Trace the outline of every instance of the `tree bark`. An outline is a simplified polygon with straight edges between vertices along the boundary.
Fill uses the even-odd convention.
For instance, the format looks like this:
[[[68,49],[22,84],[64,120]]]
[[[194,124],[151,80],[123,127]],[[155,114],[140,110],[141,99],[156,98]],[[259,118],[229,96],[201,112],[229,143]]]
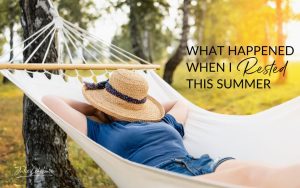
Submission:
[[[138,26],[138,18],[137,18],[135,9],[137,8],[137,4],[136,1],[132,0],[129,0],[130,13],[129,14],[129,22],[130,34],[132,49],[134,54],[142,59],[147,60],[147,58],[144,52],[143,42],[141,38],[141,32],[139,27]],[[142,60],[141,63],[143,64]]]
[[[67,136],[61,128],[29,99],[27,96],[24,96],[23,103],[23,134],[26,154],[27,176],[26,187],[83,187],[81,181],[76,177],[76,172],[68,159],[68,154],[66,142]],[[52,20],[52,17],[49,12],[49,5],[46,0],[20,0],[20,4],[22,12],[21,22],[24,32],[24,38],[28,37]],[[41,63],[46,49],[49,42],[50,38],[45,43],[30,60],[30,63]],[[57,53],[54,42],[45,61],[48,63],[55,63],[57,60]],[[32,52],[46,35],[48,31],[43,35],[26,50],[23,54],[26,60]]]
[[[13,49],[14,46],[14,21],[12,17],[15,16],[11,14],[15,14],[14,13],[12,5],[12,3],[9,7],[8,12],[9,10],[8,16],[9,14],[8,18],[10,21],[9,26],[10,38],[9,42],[10,46],[10,49]],[[10,56],[9,61],[11,61],[14,57],[14,52],[13,50],[10,52]],[[6,84],[10,81],[5,77],[3,77],[3,84]]]
[[[145,38],[147,45],[146,44],[147,48],[147,52],[148,60],[150,63],[153,63],[152,50],[151,39],[152,41],[151,36],[151,35],[148,28],[145,30]]]
[[[264,24],[264,35],[265,33],[264,40],[264,45],[268,45],[266,46],[270,45],[270,36],[269,38],[270,34],[270,29],[269,29],[270,27],[268,21],[266,20]],[[263,57],[262,55],[263,61],[263,63],[265,66],[268,65],[269,57],[269,55],[264,55]]]
[[[198,38],[198,43],[203,45],[205,36],[204,37],[205,31],[204,33],[205,29],[205,21],[207,9],[207,0],[201,0],[203,1],[198,1],[198,3],[202,3],[200,5],[200,14],[198,20],[199,18],[199,27],[198,25],[199,29]],[[200,64],[204,58],[200,57],[202,56],[197,56],[197,60]]]
[[[283,15],[282,4],[282,0],[276,0],[276,5],[277,23],[277,45],[280,46],[284,46],[285,44],[285,36],[283,32]],[[284,60],[285,56],[281,55],[277,55],[276,58],[276,64],[278,67],[282,67],[284,64]],[[279,76],[278,82],[280,83],[285,82],[286,74],[284,78],[283,73],[280,73]]]
[[[181,39],[178,47],[174,54],[171,57],[167,62],[165,66],[165,68],[163,78],[167,83],[172,84],[173,80],[173,76],[174,72],[181,61],[183,60],[186,50],[187,43],[189,31],[190,27],[188,21],[189,23],[189,18],[190,4],[191,0],[184,0],[183,5],[183,21]]]

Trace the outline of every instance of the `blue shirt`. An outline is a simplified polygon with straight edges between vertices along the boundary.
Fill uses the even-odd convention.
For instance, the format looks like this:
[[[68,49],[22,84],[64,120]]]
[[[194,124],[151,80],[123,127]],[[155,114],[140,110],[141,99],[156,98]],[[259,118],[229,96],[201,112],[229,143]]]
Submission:
[[[158,164],[174,157],[182,157],[188,154],[183,144],[182,138],[184,135],[184,130],[182,124],[178,123],[172,115],[167,114],[158,122],[140,122],[142,121],[135,122],[117,121],[107,124],[103,123],[99,123],[87,118],[88,132],[87,130],[88,137],[109,150],[128,160],[151,166],[159,165]]]

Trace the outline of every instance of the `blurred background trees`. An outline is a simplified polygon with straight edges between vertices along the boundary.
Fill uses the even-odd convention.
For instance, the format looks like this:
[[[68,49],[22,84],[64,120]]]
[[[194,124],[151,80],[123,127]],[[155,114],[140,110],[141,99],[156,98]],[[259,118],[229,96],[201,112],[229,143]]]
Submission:
[[[126,50],[131,52],[137,56],[150,62],[157,61],[166,56],[166,48],[170,45],[173,38],[172,33],[168,28],[163,26],[163,19],[167,16],[168,12],[169,5],[166,0],[150,0],[146,1],[136,0],[129,0],[125,1],[121,0],[111,4],[115,10],[129,9],[128,16],[128,23],[124,24],[121,29],[113,39],[113,43],[117,45]]]
[[[179,44],[177,48],[166,63],[165,67],[164,72],[163,78],[167,83],[172,84],[173,79],[173,75],[175,70],[181,61],[183,60],[186,50],[187,43],[189,35],[190,27],[189,17],[190,12],[191,0],[185,0],[183,1],[182,12],[183,13],[182,20],[182,25],[181,38],[179,42]]]
[[[99,14],[95,8],[96,7],[93,0],[54,0],[61,15],[65,18],[73,23],[77,23],[81,27],[85,29],[92,26],[93,22],[99,17]],[[5,39],[4,35],[0,35],[0,52],[3,52],[3,46],[7,41],[9,44],[9,49],[14,49],[14,36],[21,34],[20,20],[20,16],[21,12],[20,11],[19,0],[0,0],[0,20],[1,18],[0,26],[0,30],[2,33],[9,32],[9,40]],[[14,56],[14,51],[11,50],[9,60],[12,60]],[[7,82],[7,78],[3,78],[3,83]]]
[[[86,29],[89,27],[93,26],[94,21],[100,16],[96,7],[94,0],[54,0],[54,1],[57,6],[60,15],[67,20],[73,23],[77,23],[79,27]]]
[[[180,32],[175,32],[165,24],[166,19],[170,17],[171,1],[167,0],[151,0],[147,1],[135,0],[111,0],[105,14],[111,14],[112,12],[120,10],[125,12],[129,22],[123,24],[112,40],[113,43],[145,60],[152,62],[164,61],[166,65],[166,69],[164,72],[164,78],[167,82],[172,83],[173,72],[175,71],[177,66],[183,59],[185,50],[181,48],[189,41],[193,44],[205,46],[220,45],[285,45],[286,37],[284,31],[284,24],[293,19],[299,19],[300,16],[293,14],[289,0],[254,0],[250,2],[242,0],[178,0],[178,14],[177,18],[173,20],[176,24],[176,29],[181,30]],[[86,29],[92,26],[93,21],[101,16],[95,5],[94,0],[55,0],[61,15],[68,20]],[[0,29],[2,32],[10,30],[10,48],[13,47],[14,36],[13,27],[18,24],[19,14],[18,0],[0,0],[1,12],[1,18]],[[275,59],[281,66],[285,57],[281,56],[273,57],[264,56],[260,58],[262,63],[267,64],[271,59]],[[223,57],[215,56],[208,56],[196,57],[199,62],[209,61],[216,61],[219,59],[229,58],[224,55]],[[0,37],[0,51],[5,41],[4,37]],[[13,57],[13,51],[10,56]]]
[[[8,0],[1,0],[0,3],[0,10],[1,14],[0,19],[1,19],[0,26],[0,30],[3,34],[5,31],[6,30],[8,30],[9,34],[9,44],[11,50],[14,46],[14,37],[15,33],[14,29],[16,24],[18,23],[20,15],[20,9],[18,5],[18,1]],[[0,53],[2,50],[2,48],[5,41],[5,39],[2,34],[1,36],[0,34]],[[13,59],[14,55],[14,51],[11,51],[9,57],[9,61]],[[7,83],[8,81],[4,76],[3,81],[3,83]]]
[[[220,45],[285,45],[286,38],[284,30],[285,24],[294,19],[300,19],[299,15],[294,14],[290,4],[290,0],[252,0],[251,2],[242,0],[177,0],[178,8],[176,17],[171,18],[174,1],[166,0],[150,0],[146,1],[136,0],[113,0],[106,2],[109,4],[105,11],[100,12],[96,8],[94,0],[55,0],[61,15],[68,20],[86,29],[93,26],[93,21],[103,16],[103,14],[109,15],[117,11],[122,11],[127,18],[127,22],[123,24],[113,38],[111,42],[151,63],[163,62],[166,66],[164,73],[164,78],[167,82],[172,83],[173,73],[178,65],[183,59],[185,50],[181,48],[188,44],[186,43],[205,46]],[[1,16],[0,31],[10,33],[10,48],[13,48],[14,34],[13,30],[19,21],[19,13],[18,0],[0,0],[1,12]],[[264,56],[260,58],[260,62],[265,64],[270,63],[271,60],[276,59],[278,65],[282,65],[284,58],[283,56],[272,57]],[[201,62],[206,62],[229,58],[225,56],[198,56],[197,60]],[[170,17],[175,24],[174,28],[169,27],[165,22],[170,22]],[[5,38],[0,36],[0,51],[3,46]],[[233,62],[235,57],[230,57]],[[13,51],[10,56],[13,57]]]
[[[177,29],[180,28],[180,34],[175,33],[165,29],[163,23],[170,12],[169,1],[155,1],[151,0],[146,2],[137,0],[120,0],[111,6],[119,8],[129,7],[130,11],[128,15],[129,22],[121,27],[122,28],[113,39],[113,43],[151,62],[164,62],[165,68],[163,77],[168,83],[172,83],[172,78],[177,66],[182,62],[185,52],[186,43],[204,46],[223,45],[239,46],[254,45],[262,46],[271,45],[285,45],[286,37],[284,31],[285,24],[292,19],[299,19],[299,15],[295,15],[291,9],[289,0],[254,0],[250,2],[242,0],[179,0],[178,16],[179,20],[175,20]],[[276,60],[278,67],[284,64],[284,56],[268,57],[270,56],[258,56],[261,63],[266,65]],[[194,58],[201,62],[207,62],[230,59],[225,53],[223,56],[198,56]],[[231,56],[230,62],[241,58]],[[165,49],[174,49],[170,52]],[[286,78],[280,77],[281,81]]]

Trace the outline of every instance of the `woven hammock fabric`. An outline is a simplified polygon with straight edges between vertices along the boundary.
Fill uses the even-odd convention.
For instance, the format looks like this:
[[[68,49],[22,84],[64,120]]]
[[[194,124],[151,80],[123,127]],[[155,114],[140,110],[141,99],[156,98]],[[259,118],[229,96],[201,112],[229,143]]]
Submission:
[[[226,115],[210,112],[196,106],[189,102],[190,111],[188,117],[185,128],[184,144],[191,155],[197,157],[203,154],[208,154],[215,158],[228,156],[243,160],[253,161],[276,166],[280,166],[300,163],[300,97],[299,97],[285,103],[262,112],[252,115],[243,116],[239,115]],[[177,174],[131,162],[116,155],[94,142],[67,123],[43,104],[41,100],[43,96],[51,94],[70,98],[81,101],[86,102],[81,92],[82,84],[77,78],[71,78],[66,82],[61,75],[53,75],[50,80],[42,73],[34,72],[32,78],[28,75],[26,71],[15,71],[12,73],[7,70],[1,70],[0,72],[15,84],[58,124],[69,136],[85,150],[88,154],[112,179],[119,187],[130,188],[138,188],[142,187],[147,188],[159,187],[170,188],[180,188],[184,187],[195,188],[203,188],[234,187],[231,185],[222,184],[215,182],[207,182],[195,180],[187,176]],[[155,98],[161,102],[177,99],[187,100],[165,82],[153,71],[144,72],[138,71],[148,80],[150,87],[150,94]],[[99,75],[96,80],[101,81],[106,79],[105,75]],[[92,78],[85,78],[85,81],[92,81]]]

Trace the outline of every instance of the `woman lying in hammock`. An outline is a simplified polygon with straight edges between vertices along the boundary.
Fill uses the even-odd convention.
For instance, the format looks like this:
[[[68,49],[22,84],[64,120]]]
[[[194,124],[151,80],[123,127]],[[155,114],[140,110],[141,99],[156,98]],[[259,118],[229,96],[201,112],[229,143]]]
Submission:
[[[183,144],[184,128],[188,113],[188,107],[181,101],[176,101],[167,103],[162,105],[147,94],[148,90],[148,83],[142,76],[132,71],[124,70],[117,70],[112,73],[109,81],[103,82],[96,84],[86,83],[83,89],[83,93],[89,104],[54,96],[45,96],[42,101],[53,111],[70,124],[99,144],[113,152],[131,161],[158,168],[182,174],[192,176],[197,179],[204,179],[245,186],[264,187],[268,187],[272,188],[279,187],[300,187],[300,166],[294,166],[283,168],[274,168],[256,164],[252,164],[234,159],[230,157],[215,161],[206,154],[198,158],[195,158],[189,155]]]

